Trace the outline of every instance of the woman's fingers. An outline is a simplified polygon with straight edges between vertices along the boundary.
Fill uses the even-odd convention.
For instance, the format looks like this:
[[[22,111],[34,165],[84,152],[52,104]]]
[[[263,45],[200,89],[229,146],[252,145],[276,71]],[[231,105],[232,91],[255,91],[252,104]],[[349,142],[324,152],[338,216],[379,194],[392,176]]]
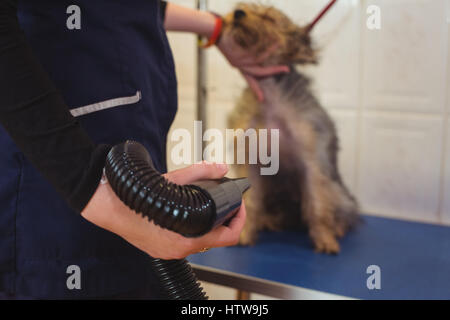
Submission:
[[[210,163],[203,161],[203,162],[189,166],[188,167],[172,171],[164,175],[170,182],[176,183],[181,185],[190,183],[195,181],[207,179],[219,179],[223,177],[228,171],[228,167],[226,164]]]
[[[261,89],[257,80],[255,77],[262,77],[269,76],[280,73],[285,72],[289,72],[289,66],[280,65],[278,66],[268,66],[264,67],[256,66],[247,66],[240,69],[243,75],[249,86],[256,96],[261,103],[264,99],[264,95],[262,89]]]
[[[220,247],[236,245],[239,240],[239,236],[244,226],[246,218],[246,211],[244,202],[243,201],[239,210],[227,226],[223,225],[216,228],[201,238],[202,247]]]
[[[281,73],[285,73],[289,72],[289,67],[285,65],[264,66],[264,67],[254,65],[256,66],[245,66],[241,67],[241,71],[244,73],[254,76],[258,77],[262,77],[269,76]]]
[[[242,198],[242,203],[237,213],[236,214],[229,223],[227,227],[232,230],[237,231],[240,235],[240,232],[242,229],[245,223],[246,219],[246,209],[245,204],[243,199]]]
[[[247,82],[250,88],[254,93],[257,98],[257,100],[261,102],[264,100],[264,96],[262,90],[259,85],[257,80],[252,76],[243,73],[243,76],[244,78]]]
[[[158,225],[154,227],[160,230],[160,239],[167,239],[172,245],[167,248],[167,249],[157,253],[159,258],[168,259],[180,259],[192,254],[194,254],[205,248],[210,248],[236,245],[239,240],[239,236],[245,223],[246,215],[245,206],[243,202],[239,210],[230,222],[228,226],[219,226],[208,233],[198,238],[186,238],[178,234],[168,230],[159,228]]]
[[[275,43],[271,46],[264,52],[255,59],[255,64],[260,64],[267,60],[280,46],[280,44],[279,43]]]

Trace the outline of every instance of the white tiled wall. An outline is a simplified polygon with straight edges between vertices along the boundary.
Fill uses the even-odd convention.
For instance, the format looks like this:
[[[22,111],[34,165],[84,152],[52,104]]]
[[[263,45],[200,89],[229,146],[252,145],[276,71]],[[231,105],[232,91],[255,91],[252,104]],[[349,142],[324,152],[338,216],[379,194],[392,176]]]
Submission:
[[[363,27],[361,54],[362,93],[360,126],[357,182],[359,198],[365,211],[375,214],[438,223],[448,223],[444,217],[443,202],[446,196],[443,190],[444,162],[450,159],[443,156],[446,151],[444,143],[447,124],[445,120],[447,116],[446,102],[448,98],[448,54],[449,36],[448,11],[449,1],[405,0],[373,0],[366,3],[379,5],[382,11],[382,30],[373,32]]]
[[[431,222],[439,222],[438,208],[439,204],[440,172],[442,157],[442,136],[443,120],[435,116],[415,114],[368,112],[363,116],[361,139],[359,177],[359,198],[365,210],[371,213]]]
[[[382,28],[380,32],[366,31],[364,38],[363,68],[364,108],[372,110],[388,110],[406,112],[434,113],[441,115],[445,107],[445,99],[448,34],[448,25],[446,19],[446,7],[447,1],[443,0],[380,0],[368,2],[379,4],[382,9]]]

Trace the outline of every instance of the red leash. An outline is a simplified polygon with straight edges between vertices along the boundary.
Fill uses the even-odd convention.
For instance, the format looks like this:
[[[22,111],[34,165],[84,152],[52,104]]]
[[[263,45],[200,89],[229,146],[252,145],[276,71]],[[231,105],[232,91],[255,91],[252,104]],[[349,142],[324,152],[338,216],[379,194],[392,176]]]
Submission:
[[[331,0],[330,2],[318,15],[308,26],[307,28],[307,32],[310,32],[315,25],[325,14],[336,2],[338,0]]]

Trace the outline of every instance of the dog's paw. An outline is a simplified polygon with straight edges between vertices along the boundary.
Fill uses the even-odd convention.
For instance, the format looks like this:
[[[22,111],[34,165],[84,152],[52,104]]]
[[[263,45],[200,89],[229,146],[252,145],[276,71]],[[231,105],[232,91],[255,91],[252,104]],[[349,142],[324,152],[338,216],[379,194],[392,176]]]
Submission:
[[[334,232],[337,238],[343,238],[346,233],[346,231],[345,227],[341,225],[336,225],[338,226],[335,226]]]
[[[338,254],[340,250],[340,247],[338,242],[335,237],[329,235],[325,235],[325,236],[318,237],[314,239],[314,243],[315,251],[320,253],[333,254]]]

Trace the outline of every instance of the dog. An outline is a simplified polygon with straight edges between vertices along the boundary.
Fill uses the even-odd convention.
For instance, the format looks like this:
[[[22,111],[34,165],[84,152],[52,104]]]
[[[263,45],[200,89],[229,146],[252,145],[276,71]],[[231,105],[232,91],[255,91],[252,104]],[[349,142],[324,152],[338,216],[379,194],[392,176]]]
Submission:
[[[240,176],[248,176],[253,186],[244,197],[247,212],[247,220],[240,238],[240,245],[254,245],[260,230],[306,229],[316,251],[336,255],[340,250],[338,239],[343,236],[360,221],[357,202],[344,184],[339,173],[337,164],[338,140],[334,123],[311,91],[309,79],[295,69],[296,65],[317,64],[317,52],[312,45],[309,26],[298,27],[284,14],[276,8],[261,5],[241,3],[231,12],[223,17],[223,33],[231,37],[237,45],[256,56],[277,43],[277,48],[265,63],[269,65],[290,65],[290,72],[258,80],[265,97],[264,102],[259,102],[249,88],[245,89],[228,119],[229,128],[240,129],[279,129],[279,172],[271,176],[260,175],[261,163],[253,165],[235,165],[236,173]]]

